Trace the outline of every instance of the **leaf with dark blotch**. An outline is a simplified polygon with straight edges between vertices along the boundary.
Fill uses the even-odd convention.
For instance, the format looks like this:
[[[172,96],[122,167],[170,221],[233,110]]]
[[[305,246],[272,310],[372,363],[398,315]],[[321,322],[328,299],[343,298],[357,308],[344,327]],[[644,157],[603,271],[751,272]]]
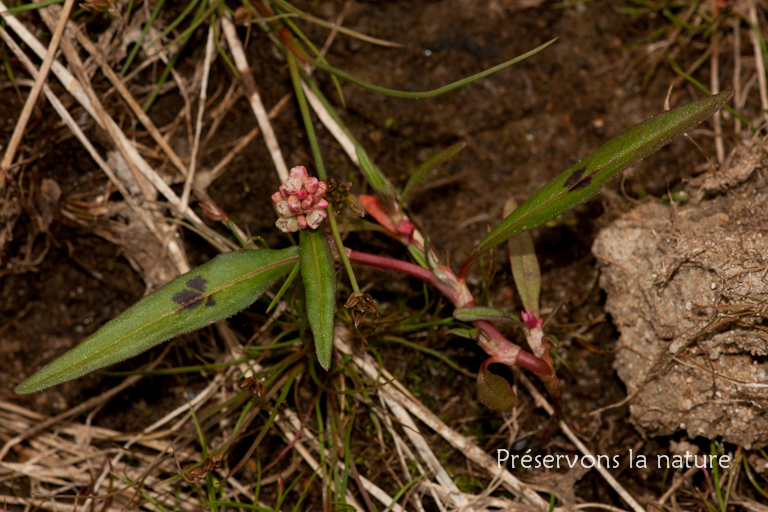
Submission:
[[[482,254],[494,248],[511,237],[538,226],[586,201],[600,191],[602,187],[628,166],[650,155],[679,136],[698,125],[719,110],[733,96],[733,91],[724,91],[719,94],[667,111],[632,128],[623,134],[609,141],[596,151],[546,184],[484,237],[463,264],[460,275],[464,276],[472,263]]]
[[[307,229],[300,231],[300,244],[299,249],[302,279],[305,287],[307,316],[314,340],[318,361],[325,370],[330,368],[333,344],[335,303],[336,297],[336,278],[333,258],[327,241],[322,232]]]
[[[538,312],[540,307],[539,299],[541,278],[540,269],[533,242],[530,232],[524,232],[516,236],[509,238],[508,243],[511,267],[515,284],[525,310],[532,312]],[[514,199],[509,199],[504,206],[503,212],[504,218],[508,216],[518,207]]]
[[[292,266],[298,259],[298,249],[294,247],[281,250],[246,250],[224,254],[172,281],[135,304],[78,345],[19,385],[14,391],[21,394],[34,392],[81,376],[93,371],[135,356],[179,334],[197,329],[228,317],[249,306],[275,282],[289,272]]]
[[[477,380],[477,392],[478,400],[485,405],[499,411],[510,411],[519,401],[508,381],[504,378],[491,372],[489,366],[493,361],[492,357],[483,362],[479,370]]]

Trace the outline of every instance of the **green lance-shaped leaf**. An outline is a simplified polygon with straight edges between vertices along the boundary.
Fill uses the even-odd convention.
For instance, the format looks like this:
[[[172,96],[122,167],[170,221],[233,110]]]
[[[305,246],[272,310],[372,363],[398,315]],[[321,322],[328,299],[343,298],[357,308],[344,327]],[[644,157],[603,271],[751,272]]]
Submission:
[[[15,390],[19,394],[35,392],[82,376],[93,371],[135,356],[179,334],[197,329],[228,317],[249,306],[275,282],[289,272],[299,257],[297,247],[280,250],[245,250],[223,254],[170,282],[155,292],[142,299],[75,347],[20,384]]]
[[[482,363],[478,373],[477,382],[477,395],[480,402],[487,406],[500,411],[510,411],[519,401],[508,381],[504,378],[491,372],[489,366],[493,361],[491,357]]]
[[[307,315],[314,340],[318,361],[325,370],[330,368],[333,344],[335,303],[336,291],[336,279],[333,259],[328,242],[323,234],[319,231],[305,229],[300,232],[300,256],[301,272],[306,294],[306,303]]]
[[[541,278],[540,269],[532,238],[529,232],[524,232],[516,236],[509,238],[508,243],[511,267],[515,284],[522,301],[525,310],[538,313],[540,305],[540,288]],[[503,212],[504,218],[508,216],[518,207],[514,199],[509,199],[504,206]]]
[[[536,227],[589,199],[621,171],[630,165],[653,153],[676,138],[699,124],[719,110],[734,94],[729,90],[663,113],[640,124],[608,142],[596,151],[555,178],[539,190],[483,238],[463,264],[460,276],[465,276],[469,267],[480,255],[494,248],[509,238],[529,229]]]

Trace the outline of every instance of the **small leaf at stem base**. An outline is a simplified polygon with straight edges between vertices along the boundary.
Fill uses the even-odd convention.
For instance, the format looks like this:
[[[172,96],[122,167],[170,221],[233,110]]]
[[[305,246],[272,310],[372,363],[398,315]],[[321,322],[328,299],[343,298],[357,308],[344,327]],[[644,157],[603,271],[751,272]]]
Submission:
[[[489,371],[489,365],[494,361],[492,357],[483,362],[479,370],[477,380],[477,392],[478,400],[485,405],[494,409],[505,412],[511,410],[519,401],[508,381],[504,378]]]

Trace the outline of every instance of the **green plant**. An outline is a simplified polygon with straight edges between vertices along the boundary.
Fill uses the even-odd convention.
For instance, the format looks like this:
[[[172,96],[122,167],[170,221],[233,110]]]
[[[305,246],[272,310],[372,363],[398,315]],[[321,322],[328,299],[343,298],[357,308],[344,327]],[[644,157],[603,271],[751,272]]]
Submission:
[[[17,386],[16,393],[33,393],[136,355],[176,335],[228,317],[250,305],[278,280],[301,272],[306,301],[306,316],[312,333],[318,362],[326,371],[331,367],[336,297],[336,260],[345,268],[352,292],[345,302],[357,323],[376,307],[370,295],[361,292],[351,264],[368,265],[416,277],[434,287],[454,305],[456,319],[473,325],[462,332],[476,339],[488,356],[477,375],[478,397],[484,404],[507,411],[518,402],[507,380],[489,370],[492,363],[520,366],[538,375],[557,404],[562,393],[550,356],[538,302],[539,274],[531,240],[526,232],[552,219],[592,197],[624,168],[652,153],[717,112],[733,94],[728,91],[661,114],[616,137],[545,185],[517,209],[509,203],[504,219],[482,239],[456,273],[441,262],[426,237],[417,230],[403,209],[409,191],[435,166],[462,148],[452,147],[423,164],[401,195],[370,159],[361,145],[354,142],[363,173],[377,194],[357,197],[328,179],[314,132],[304,86],[314,94],[341,126],[330,105],[297,62],[302,61],[380,93],[403,97],[427,97],[446,92],[527,58],[553,42],[472,77],[427,93],[406,93],[370,86],[310,55],[315,49],[305,50],[297,40],[308,42],[287,17],[274,17],[270,10],[271,38],[285,54],[313,154],[317,177],[309,177],[305,168],[296,166],[272,199],[280,217],[275,225],[285,232],[299,232],[299,246],[282,249],[246,249],[222,255],[171,282],[124,312],[82,343]],[[515,279],[525,307],[520,319],[497,309],[477,307],[465,277],[481,256],[509,240]],[[360,205],[379,223],[384,232],[402,242],[415,263],[349,249],[342,242],[335,216],[346,206],[361,213]],[[532,352],[526,351],[500,333],[494,324],[512,321],[522,326]],[[327,217],[330,237],[318,228]],[[278,11],[288,5],[277,1],[275,7]],[[219,216],[231,228],[229,219]]]

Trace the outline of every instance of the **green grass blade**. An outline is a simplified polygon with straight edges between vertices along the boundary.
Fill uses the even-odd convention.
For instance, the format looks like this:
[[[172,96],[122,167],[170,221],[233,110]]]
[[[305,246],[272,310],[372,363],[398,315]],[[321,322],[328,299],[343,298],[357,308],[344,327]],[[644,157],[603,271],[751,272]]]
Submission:
[[[333,259],[329,245],[323,233],[315,230],[305,229],[300,231],[300,244],[299,248],[302,278],[305,286],[307,316],[313,336],[318,360],[323,368],[327,370],[330,368],[333,344],[335,303],[336,299],[336,279]]]
[[[0,20],[5,15],[13,15],[22,12],[31,10],[35,10],[52,5],[65,2],[62,0],[42,0],[42,1],[29,4],[25,4],[8,8],[7,10],[0,14]]]
[[[676,138],[699,124],[719,110],[734,95],[731,90],[667,111],[636,126],[605,144],[599,149],[546,184],[483,238],[464,263],[460,272],[460,278],[464,277],[471,264],[482,254],[494,248],[511,237],[538,226],[588,200],[621,171],[630,165],[653,153]]]
[[[294,247],[281,250],[246,250],[219,255],[209,262],[175,279],[152,294],[146,297],[106,324],[94,334],[20,384],[15,390],[19,394],[31,393],[84,375],[93,371],[135,356],[179,334],[197,329],[228,317],[249,306],[275,282],[289,272],[293,264],[298,258],[298,249]]]
[[[278,303],[288,288],[292,283],[299,271],[300,263],[296,262],[290,272],[288,276],[281,287],[275,295],[275,296],[266,310],[268,314]]]
[[[124,77],[138,53],[142,49],[142,45],[151,27],[159,15],[164,4],[165,0],[159,0],[150,15],[149,19],[143,28],[142,32],[128,56],[121,70],[121,76]]]
[[[400,197],[399,203],[401,207],[406,203],[406,199],[417,185],[426,178],[431,171],[441,165],[454,156],[466,147],[466,142],[460,142],[445,149],[432,156],[417,168],[410,177]]]
[[[360,164],[361,169],[371,185],[382,200],[383,199],[396,197],[397,192],[395,188],[382,172],[369,158],[363,147],[356,143],[355,148]]]
[[[361,87],[372,92],[388,96],[403,98],[410,98],[415,99],[433,97],[443,94],[458,88],[471,82],[487,76],[519,62],[539,52],[556,41],[555,38],[534,49],[522,55],[476,74],[458,81],[433,90],[422,92],[412,92],[395,90],[381,87],[369,83],[357,78],[350,74],[317,60],[306,57],[306,60],[312,65],[329,73],[344,79]]]

